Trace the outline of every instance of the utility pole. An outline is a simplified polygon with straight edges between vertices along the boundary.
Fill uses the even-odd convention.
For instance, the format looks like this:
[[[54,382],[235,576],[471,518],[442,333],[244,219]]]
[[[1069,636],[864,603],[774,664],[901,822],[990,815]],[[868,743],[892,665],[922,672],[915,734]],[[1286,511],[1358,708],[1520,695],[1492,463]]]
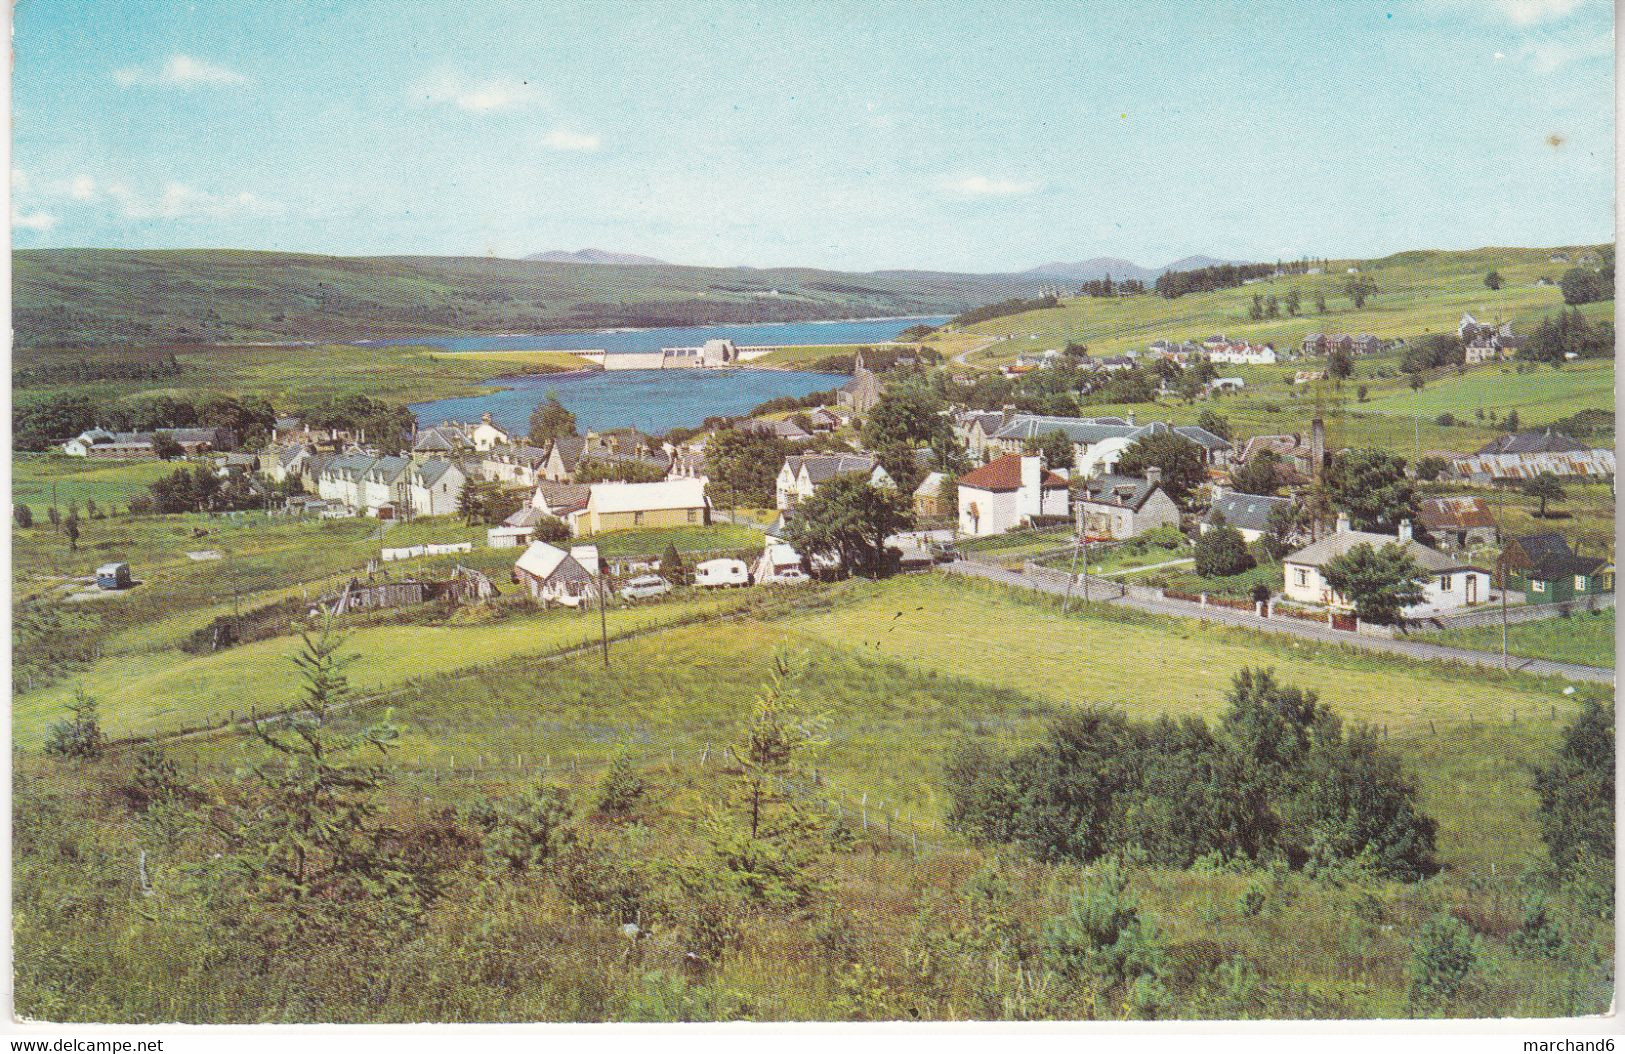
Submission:
[[[1077,579],[1077,567],[1079,554],[1082,544],[1082,525],[1081,506],[1078,506],[1079,510],[1077,517],[1078,521],[1078,528],[1075,538],[1071,564],[1071,568],[1063,601],[1063,615],[1068,611],[1073,586]],[[1085,564],[1085,574],[1087,574],[1087,564]]]
[[[607,636],[607,624],[605,588],[605,578],[603,570],[603,559],[601,555],[598,560],[597,572],[601,638],[601,650],[603,665],[607,671],[610,667],[609,654]]]
[[[1508,630],[1507,579],[1503,557],[1501,572],[1502,649],[1503,669],[1507,668],[1509,664],[1508,655]]]

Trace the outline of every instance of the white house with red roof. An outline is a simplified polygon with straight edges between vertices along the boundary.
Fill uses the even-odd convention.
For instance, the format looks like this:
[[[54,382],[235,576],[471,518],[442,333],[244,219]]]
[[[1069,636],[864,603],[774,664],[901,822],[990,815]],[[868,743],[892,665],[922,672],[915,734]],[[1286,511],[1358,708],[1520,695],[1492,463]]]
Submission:
[[[1045,469],[1041,458],[1035,455],[1011,454],[992,461],[959,478],[957,492],[959,530],[962,535],[983,536],[1003,533],[1030,523],[1040,517],[1066,517],[1069,513],[1067,480],[1055,472]]]

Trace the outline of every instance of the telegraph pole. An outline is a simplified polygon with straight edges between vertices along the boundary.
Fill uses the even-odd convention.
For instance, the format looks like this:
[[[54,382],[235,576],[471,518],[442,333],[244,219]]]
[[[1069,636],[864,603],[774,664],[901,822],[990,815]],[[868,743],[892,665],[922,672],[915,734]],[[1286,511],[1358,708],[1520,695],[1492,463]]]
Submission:
[[[1507,576],[1503,558],[1501,572],[1502,647],[1503,669],[1507,668],[1509,664],[1508,655],[1508,616],[1507,593]]]
[[[1077,579],[1077,567],[1080,549],[1082,545],[1082,528],[1081,506],[1078,506],[1078,528],[1075,538],[1071,564],[1071,572],[1068,578],[1066,590],[1063,601],[1063,615],[1068,611],[1073,586]],[[1087,562],[1084,569],[1087,576]]]
[[[601,638],[601,650],[603,665],[607,671],[610,667],[610,663],[607,636],[607,623],[604,573],[603,568],[603,559],[601,555],[598,560],[597,572]]]

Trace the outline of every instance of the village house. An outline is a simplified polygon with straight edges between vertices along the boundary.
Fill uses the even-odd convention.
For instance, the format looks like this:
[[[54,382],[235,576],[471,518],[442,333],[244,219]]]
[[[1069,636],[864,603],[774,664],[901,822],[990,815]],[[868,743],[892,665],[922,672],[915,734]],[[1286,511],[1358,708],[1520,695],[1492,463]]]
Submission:
[[[882,385],[878,376],[865,367],[861,350],[856,355],[852,377],[837,390],[837,403],[858,415],[867,414],[879,402],[882,392]]]
[[[475,450],[483,452],[490,451],[498,447],[512,445],[513,437],[506,431],[494,424],[491,413],[484,413],[479,423],[465,431]]]
[[[1142,477],[1104,475],[1086,480],[1076,504],[1077,515],[1085,536],[1092,539],[1127,540],[1159,526],[1178,526],[1181,520],[1178,508],[1161,486],[1161,470],[1153,467]]]
[[[966,450],[971,461],[978,464],[985,462],[994,450],[993,438],[1009,419],[1004,412],[980,411],[961,411],[953,416],[952,432]]]
[[[1418,505],[1418,522],[1435,544],[1447,550],[1465,550],[1495,544],[1499,539],[1498,526],[1488,503],[1481,498],[1469,496],[1453,496],[1423,499]]]
[[[592,535],[620,529],[666,527],[710,524],[710,505],[705,493],[706,485],[704,480],[687,479],[640,483],[592,483],[585,507],[570,516],[569,522],[575,536]]]
[[[866,476],[870,484],[876,486],[894,486],[893,480],[876,458],[869,454],[815,454],[787,457],[776,480],[776,508],[787,510],[800,501],[812,496],[817,486],[830,479],[841,475],[858,474]]]
[[[822,433],[833,432],[842,426],[848,418],[830,407],[816,407],[807,414],[814,433]]]
[[[480,462],[480,473],[485,480],[512,486],[533,487],[543,476],[548,461],[549,451],[543,448],[527,445],[507,445],[488,448]]]
[[[1283,485],[1298,485],[1311,481],[1315,472],[1315,456],[1312,444],[1296,434],[1252,436],[1246,442],[1239,458],[1240,464],[1247,464],[1267,450],[1275,456],[1277,477]]]
[[[1181,365],[1187,364],[1203,350],[1201,346],[1189,341],[1176,342],[1166,339],[1159,339],[1150,343],[1147,349],[1148,357],[1169,361]]]
[[[1299,385],[1327,380],[1327,370],[1299,370],[1295,372],[1293,381],[1294,385]]]
[[[473,448],[473,443],[464,426],[456,422],[446,421],[439,425],[419,430],[414,434],[411,452],[413,458],[451,457]]]
[[[334,458],[325,464],[317,479],[317,493],[321,498],[338,502],[355,511],[384,518],[391,518],[410,506],[408,472],[412,465],[410,459],[395,456],[381,457],[365,454],[346,454]]]
[[[1142,438],[1161,433],[1175,434],[1201,447],[1205,464],[1219,468],[1227,463],[1232,444],[1213,433],[1194,425],[1172,426],[1163,422],[1137,423],[1133,417],[1072,418],[1022,414],[1012,414],[986,444],[990,453],[1014,454],[1026,452],[1031,445],[1056,432],[1062,433],[1073,445],[1073,467],[1080,475],[1091,476],[1112,472],[1124,452]]]
[[[1367,356],[1379,354],[1383,348],[1383,341],[1375,335],[1367,333],[1358,335],[1313,333],[1305,337],[1301,347],[1303,355],[1327,356],[1335,350],[1358,356]]]
[[[544,478],[557,482],[571,482],[577,466],[585,451],[586,441],[583,436],[569,435],[555,438],[549,446],[547,461],[542,473]]]
[[[1065,478],[1043,467],[1042,458],[1036,455],[1008,454],[959,477],[956,498],[960,534],[972,536],[984,536],[1005,533],[1044,518],[1064,518],[1068,513],[1068,484]]]
[[[928,473],[912,495],[912,506],[915,514],[919,519],[931,520],[944,518],[953,515],[950,496],[946,492],[945,484],[947,480],[946,474],[939,471],[933,471]]]
[[[750,419],[738,423],[735,427],[742,432],[769,436],[791,442],[802,442],[812,438],[811,433],[802,428],[794,422],[789,420]]]
[[[675,450],[671,456],[671,465],[667,479],[693,479],[708,480],[709,467],[708,456],[703,447],[697,448],[692,447]]]
[[[1363,544],[1379,549],[1387,545],[1397,545],[1406,551],[1427,576],[1422,585],[1423,602],[1403,611],[1408,618],[1442,613],[1490,600],[1491,577],[1489,572],[1455,556],[1448,555],[1418,542],[1413,538],[1409,521],[1401,522],[1397,536],[1351,530],[1347,515],[1339,515],[1336,532],[1289,555],[1283,561],[1285,596],[1294,601],[1347,610],[1353,606],[1324,582],[1322,570],[1327,564]]]
[[[70,456],[98,459],[123,459],[140,460],[157,458],[156,443],[158,434],[177,442],[188,458],[207,451],[231,451],[236,445],[234,433],[224,428],[185,428],[161,429],[150,432],[115,432],[93,427],[63,444],[63,452]]]
[[[271,440],[275,445],[304,444],[330,451],[354,438],[349,430],[314,427],[306,420],[296,416],[285,416],[276,419],[273,425]]]
[[[590,485],[557,482],[545,479],[538,481],[530,502],[530,507],[540,514],[568,522],[569,517],[585,509],[591,492]]]
[[[595,601],[599,595],[599,574],[600,562],[597,547],[590,545],[575,546],[567,551],[549,543],[538,541],[531,543],[515,563],[514,579],[530,596],[541,601],[575,607]]]
[[[1241,341],[1228,341],[1211,348],[1204,345],[1208,361],[1217,364],[1252,365],[1273,365],[1278,361],[1276,352],[1272,345]]]
[[[1586,557],[1576,554],[1563,536],[1555,531],[1510,539],[1498,562],[1496,573],[1507,589],[1522,592],[1528,604],[1560,603],[1593,596],[1612,591],[1612,584],[1603,572],[1607,562],[1601,557]]]
[[[468,477],[466,472],[455,462],[439,459],[432,459],[413,466],[407,477],[407,499],[413,514],[431,516],[451,515],[457,512]]]
[[[258,472],[274,483],[281,484],[292,478],[303,478],[306,464],[317,455],[316,447],[303,443],[286,446],[272,446],[258,454]]]
[[[1200,522],[1199,531],[1203,535],[1219,525],[1228,526],[1237,530],[1249,545],[1271,533],[1272,517],[1288,513],[1294,501],[1290,498],[1250,494],[1220,489],[1214,493],[1209,509]],[[1293,544],[1302,533],[1295,528],[1287,538],[1288,544]]]

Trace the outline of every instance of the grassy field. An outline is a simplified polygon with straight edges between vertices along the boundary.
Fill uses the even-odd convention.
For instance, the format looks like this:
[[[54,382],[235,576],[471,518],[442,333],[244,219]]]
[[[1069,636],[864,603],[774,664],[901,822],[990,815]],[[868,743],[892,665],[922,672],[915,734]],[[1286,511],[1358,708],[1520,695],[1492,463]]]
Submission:
[[[1511,655],[1611,668],[1616,665],[1615,612],[1610,608],[1602,611],[1579,613],[1566,617],[1510,625],[1507,629],[1507,650]],[[1499,624],[1443,631],[1429,635],[1428,639],[1444,644],[1487,651],[1499,651],[1502,644],[1502,630]]]
[[[1144,347],[1157,338],[1201,340],[1212,333],[1274,344],[1278,351],[1296,351],[1307,333],[1373,333],[1385,339],[1412,339],[1434,333],[1454,331],[1463,312],[1487,322],[1511,321],[1526,334],[1539,319],[1562,308],[1560,290],[1535,284],[1543,276],[1556,280],[1570,264],[1550,262],[1548,249],[1492,248],[1465,252],[1410,252],[1372,261],[1335,261],[1326,274],[1284,277],[1231,289],[1167,299],[1151,294],[1127,298],[1070,298],[1057,308],[1000,318],[966,327],[960,332],[1004,338],[968,359],[973,365],[1009,362],[1017,355],[1080,341],[1095,354],[1110,355]],[[1247,315],[1254,294],[1282,298],[1295,287],[1304,299],[1303,315],[1253,322]],[[1380,289],[1360,310],[1343,294],[1347,267],[1354,265]],[[1491,268],[1500,271],[1506,285],[1492,292],[1482,282]],[[1584,310],[1599,320],[1611,316],[1611,304],[1592,304]],[[1328,309],[1324,315],[1313,311],[1315,295],[1325,295]]]
[[[1088,704],[1116,704],[1141,720],[1163,713],[1217,716],[1228,677],[1243,664],[1273,665],[1287,682],[1314,688],[1346,721],[1372,720],[1418,782],[1420,807],[1439,822],[1440,877],[1414,885],[1357,878],[1332,883],[1245,867],[1178,870],[1130,865],[1132,889],[1168,947],[1172,1017],[1403,1017],[1412,936],[1425,919],[1455,911],[1481,934],[1473,982],[1449,1012],[1479,1016],[1593,1012],[1606,1003],[1607,928],[1579,920],[1563,960],[1523,956],[1507,939],[1520,920],[1520,871],[1541,857],[1528,767],[1547,755],[1579,700],[1538,679],[1435,668],[1111,610],[1062,613],[1040,597],[927,575],[798,595],[804,607],[667,630],[613,644],[608,671],[590,653],[550,663],[501,650],[513,624],[469,628],[471,636],[412,633],[392,646],[482,656],[482,668],[423,676],[388,702],[335,715],[337,732],[386,716],[402,731],[384,794],[388,820],[416,839],[450,838],[455,808],[480,795],[509,795],[544,778],[590,802],[609,758],[634,757],[651,795],[631,826],[583,825],[583,850],[601,855],[598,872],[505,874],[499,881],[460,873],[406,950],[376,965],[388,993],[354,997],[357,980],[289,989],[279,973],[262,980],[228,954],[208,972],[183,965],[164,987],[124,983],[133,962],[160,955],[190,965],[191,917],[176,882],[186,847],[166,844],[117,802],[124,760],[96,772],[32,769],[18,883],[19,1004],[41,1018],[232,1020],[316,1016],[366,1020],[841,1019],[1117,1016],[1121,1011],[1061,993],[1045,998],[942,943],[985,914],[971,902],[966,883],[994,881],[1028,942],[1093,875],[1072,865],[1041,865],[1017,853],[967,845],[944,827],[943,759],[969,736],[1028,743],[1053,716]],[[820,797],[840,805],[850,845],[819,857],[820,890],[810,910],[742,912],[732,950],[690,981],[675,981],[696,903],[686,892],[670,907],[640,891],[643,873],[707,873],[702,828],[729,777],[722,750],[760,692],[774,653],[790,658],[794,702],[828,719],[815,762]],[[169,754],[191,779],[226,773],[258,755],[242,735],[172,743]],[[127,877],[112,903],[97,891],[131,844],[151,845],[156,915],[131,910]],[[640,895],[647,941],[630,964],[618,933],[624,896]],[[267,654],[261,664],[286,695],[294,679]],[[377,666],[376,640],[356,634],[368,677]],[[96,909],[64,914],[71,889]],[[1219,966],[1252,981],[1219,987]],[[79,868],[50,867],[72,845]],[[524,621],[529,641],[545,635],[536,619]]]
[[[694,762],[746,712],[776,651],[797,664],[800,697],[831,721],[819,768],[832,789],[935,830],[942,817],[941,765],[956,741],[968,735],[992,735],[1008,743],[1028,742],[1057,713],[1097,704],[1119,706],[1136,718],[1220,715],[1231,676],[1245,666],[1270,666],[1291,683],[1314,690],[1348,723],[1372,723],[1404,755],[1420,779],[1427,809],[1441,821],[1441,850],[1456,867],[1516,869],[1537,847],[1525,770],[1585,696],[1565,696],[1561,682],[1414,663],[1343,648],[1106,609],[1061,614],[1054,604],[1003,588],[930,576],[912,576],[879,584],[849,584],[812,608],[775,616],[675,629],[615,645],[608,673],[591,653],[554,665],[516,659],[420,683],[390,701],[391,711],[409,730],[400,755],[407,767],[469,766],[476,757],[498,769],[543,756],[599,763],[622,751]],[[199,747],[207,757],[225,761],[236,748],[229,741]],[[497,659],[495,643],[477,647]]]
[[[1612,361],[1592,360],[1564,364],[1562,368],[1538,367],[1520,372],[1514,365],[1504,364],[1472,369],[1460,377],[1450,374],[1429,383],[1421,391],[1389,391],[1360,406],[1360,412],[1434,418],[1447,411],[1459,419],[1470,419],[1478,409],[1503,417],[1515,409],[1521,421],[1547,421],[1565,417],[1584,409],[1613,409],[1614,370]]]
[[[83,514],[88,501],[95,501],[102,509],[114,505],[126,506],[131,498],[145,494],[151,483],[175,472],[180,465],[162,461],[109,462],[70,457],[64,454],[15,452],[12,461],[12,502],[29,504],[36,517],[43,518],[54,497],[58,507],[64,510],[76,504]]]

